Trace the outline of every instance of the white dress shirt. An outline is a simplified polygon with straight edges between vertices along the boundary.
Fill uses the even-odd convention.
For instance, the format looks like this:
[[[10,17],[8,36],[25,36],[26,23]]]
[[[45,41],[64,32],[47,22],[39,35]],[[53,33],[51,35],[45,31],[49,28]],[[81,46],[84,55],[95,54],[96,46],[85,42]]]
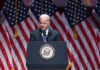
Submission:
[[[49,28],[48,28],[44,31],[46,31],[46,36],[48,36]],[[43,34],[42,32],[42,36],[43,38]]]

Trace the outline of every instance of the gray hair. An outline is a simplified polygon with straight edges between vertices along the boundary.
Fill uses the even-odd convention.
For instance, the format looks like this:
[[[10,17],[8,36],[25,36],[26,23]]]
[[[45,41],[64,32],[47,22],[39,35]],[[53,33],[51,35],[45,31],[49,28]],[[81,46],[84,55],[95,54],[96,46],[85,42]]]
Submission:
[[[39,18],[48,18],[46,19],[50,20],[50,16],[46,14],[41,14]]]

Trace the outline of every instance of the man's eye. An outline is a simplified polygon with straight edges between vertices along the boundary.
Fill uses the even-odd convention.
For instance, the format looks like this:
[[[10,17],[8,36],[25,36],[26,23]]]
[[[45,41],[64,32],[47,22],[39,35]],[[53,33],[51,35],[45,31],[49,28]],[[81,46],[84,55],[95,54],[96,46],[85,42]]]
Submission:
[[[45,23],[39,23],[42,24],[47,24]]]
[[[41,21],[40,24],[42,24]]]

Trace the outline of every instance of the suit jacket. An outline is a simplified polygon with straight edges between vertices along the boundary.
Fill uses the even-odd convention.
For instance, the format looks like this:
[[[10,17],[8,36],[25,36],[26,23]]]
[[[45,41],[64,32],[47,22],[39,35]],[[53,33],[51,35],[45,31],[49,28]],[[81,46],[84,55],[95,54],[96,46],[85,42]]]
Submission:
[[[38,30],[35,30],[30,33],[30,37],[29,41],[43,41],[42,38],[42,34],[40,33],[42,33],[41,29],[36,29]],[[47,37],[47,41],[50,41],[48,42],[53,41],[60,41],[60,37],[58,32],[50,28],[49,29],[48,36]]]

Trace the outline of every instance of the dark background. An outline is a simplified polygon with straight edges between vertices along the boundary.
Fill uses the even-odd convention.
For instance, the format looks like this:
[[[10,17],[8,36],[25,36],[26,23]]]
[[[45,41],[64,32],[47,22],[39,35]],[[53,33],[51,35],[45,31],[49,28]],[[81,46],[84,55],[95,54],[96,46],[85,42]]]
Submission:
[[[2,0],[0,1],[0,12],[6,0]],[[91,14],[92,10],[93,7],[87,7],[87,11]],[[62,5],[59,6],[60,11],[63,12],[64,8]],[[55,2],[54,3],[57,4],[56,2],[57,0],[55,0]],[[65,1],[65,0],[62,1]],[[67,2],[67,1],[66,1]],[[58,3],[59,4],[59,3]],[[61,3],[62,4],[62,3]],[[58,6],[58,5],[57,5]],[[60,7],[61,6],[61,7]],[[28,9],[28,8],[27,9]]]
[[[0,12],[2,8],[6,0],[1,0],[0,3]]]

